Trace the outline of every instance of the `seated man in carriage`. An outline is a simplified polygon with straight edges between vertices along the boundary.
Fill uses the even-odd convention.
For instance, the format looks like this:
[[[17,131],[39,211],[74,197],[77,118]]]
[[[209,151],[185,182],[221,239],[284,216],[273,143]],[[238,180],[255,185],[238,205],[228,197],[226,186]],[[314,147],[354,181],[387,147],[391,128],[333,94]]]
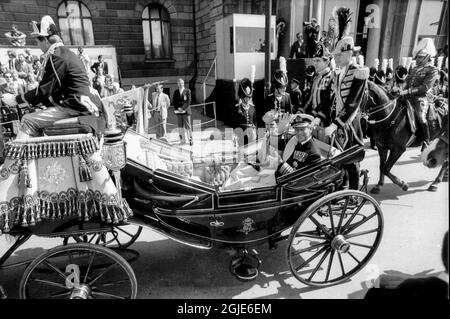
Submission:
[[[27,103],[33,105],[43,103],[49,107],[45,110],[28,114],[22,118],[21,127],[17,138],[21,139],[30,136],[41,136],[44,128],[52,126],[58,120],[81,116],[90,116],[99,117],[103,112],[101,99],[92,88],[84,66],[80,59],[69,49],[65,47],[57,32],[56,26],[50,16],[44,16],[40,23],[32,22],[33,31],[30,36],[36,39],[38,47],[44,52],[43,64],[38,76],[39,84],[37,89],[16,96],[10,95],[4,95],[2,99],[7,106],[14,106]],[[95,126],[95,122],[87,121]]]

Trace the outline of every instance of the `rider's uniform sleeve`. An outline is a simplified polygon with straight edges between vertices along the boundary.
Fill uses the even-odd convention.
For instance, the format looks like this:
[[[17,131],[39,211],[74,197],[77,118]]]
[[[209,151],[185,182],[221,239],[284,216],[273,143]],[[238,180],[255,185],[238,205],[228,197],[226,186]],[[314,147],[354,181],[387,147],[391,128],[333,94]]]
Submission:
[[[419,85],[415,87],[410,87],[410,82],[408,82],[406,89],[409,90],[409,95],[419,95],[423,96],[429,89],[433,88],[435,84],[439,79],[439,72],[437,68],[433,66],[428,66],[425,70],[425,75]],[[411,82],[415,81],[412,78]]]
[[[22,96],[20,95],[16,96],[16,100],[19,104],[27,102],[32,105],[35,105],[41,103],[47,104],[51,99],[52,94],[62,86],[60,82],[63,78],[66,71],[66,64],[63,59],[59,58],[60,57],[51,56],[46,65],[46,66],[43,78],[39,83],[38,88],[28,92]]]
[[[369,68],[366,67],[355,70],[353,79],[349,94],[345,102],[342,110],[335,119],[334,123],[341,126],[345,126],[353,121],[355,115],[358,111],[363,98],[368,78],[369,78]]]

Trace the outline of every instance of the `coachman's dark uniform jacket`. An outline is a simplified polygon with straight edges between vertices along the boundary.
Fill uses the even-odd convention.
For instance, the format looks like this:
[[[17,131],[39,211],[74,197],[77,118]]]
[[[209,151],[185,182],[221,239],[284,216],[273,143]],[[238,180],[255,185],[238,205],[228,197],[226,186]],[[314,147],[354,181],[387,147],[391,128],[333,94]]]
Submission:
[[[346,68],[342,69],[334,77],[333,89],[335,96],[333,107],[331,114],[332,123],[336,124],[338,128],[336,139],[339,142],[343,149],[347,149],[358,144],[364,146],[363,138],[363,134],[361,126],[361,113],[360,109],[366,89],[369,76],[369,69],[366,67],[359,67],[352,64]]]
[[[44,73],[37,89],[31,90],[24,95],[25,101],[32,105],[36,105],[42,103],[47,106],[60,106],[72,109],[77,111],[84,115],[89,115],[93,114],[98,115],[102,112],[102,104],[99,96],[93,90],[90,86],[90,82],[84,66],[81,60],[69,49],[64,46],[55,47],[55,51],[50,57],[46,64]],[[20,104],[25,102],[19,94],[15,100]]]
[[[291,99],[289,93],[284,93],[279,100],[278,100],[273,92],[266,97],[265,104],[265,110],[264,114],[268,111],[273,110],[277,110],[282,111],[287,113],[291,113],[293,112],[293,108],[291,103]]]

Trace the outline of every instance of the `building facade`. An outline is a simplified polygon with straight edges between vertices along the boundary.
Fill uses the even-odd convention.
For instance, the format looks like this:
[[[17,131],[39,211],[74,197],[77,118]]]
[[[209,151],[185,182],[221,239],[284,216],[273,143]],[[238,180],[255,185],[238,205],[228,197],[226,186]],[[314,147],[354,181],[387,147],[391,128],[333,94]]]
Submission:
[[[205,82],[209,93],[215,85],[214,62],[216,55],[216,22],[228,15],[234,13],[261,15],[265,13],[265,0],[94,0],[0,0],[0,45],[6,46],[9,42],[3,35],[11,30],[11,25],[16,24],[19,30],[28,32],[30,20],[38,20],[44,15],[50,15],[58,25],[66,44],[89,47],[111,45],[116,49],[119,74],[123,86],[127,88],[133,84],[137,86],[157,81],[166,80],[171,92],[175,90],[177,78],[183,78],[195,92],[198,101],[203,100],[202,87]],[[369,62],[374,58],[393,58],[397,62],[401,56],[410,56],[417,40],[425,36],[435,37],[438,48],[447,42],[448,0],[272,0],[272,12],[283,25],[277,41],[278,55],[288,57],[290,45],[295,41],[295,34],[302,31],[304,22],[314,17],[318,19],[321,26],[326,26],[333,6],[342,5],[350,7],[354,11],[352,33]]]

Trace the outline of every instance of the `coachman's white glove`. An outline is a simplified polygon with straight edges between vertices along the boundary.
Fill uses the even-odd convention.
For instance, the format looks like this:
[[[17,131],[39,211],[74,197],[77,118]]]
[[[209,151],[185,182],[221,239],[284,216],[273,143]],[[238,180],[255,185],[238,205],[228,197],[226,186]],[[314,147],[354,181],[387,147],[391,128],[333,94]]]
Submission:
[[[15,95],[9,93],[5,93],[4,95],[3,93],[2,101],[5,105],[10,107],[14,107],[18,105]]]
[[[337,127],[337,125],[333,123],[331,125],[325,128],[325,135],[329,137],[336,131]]]

